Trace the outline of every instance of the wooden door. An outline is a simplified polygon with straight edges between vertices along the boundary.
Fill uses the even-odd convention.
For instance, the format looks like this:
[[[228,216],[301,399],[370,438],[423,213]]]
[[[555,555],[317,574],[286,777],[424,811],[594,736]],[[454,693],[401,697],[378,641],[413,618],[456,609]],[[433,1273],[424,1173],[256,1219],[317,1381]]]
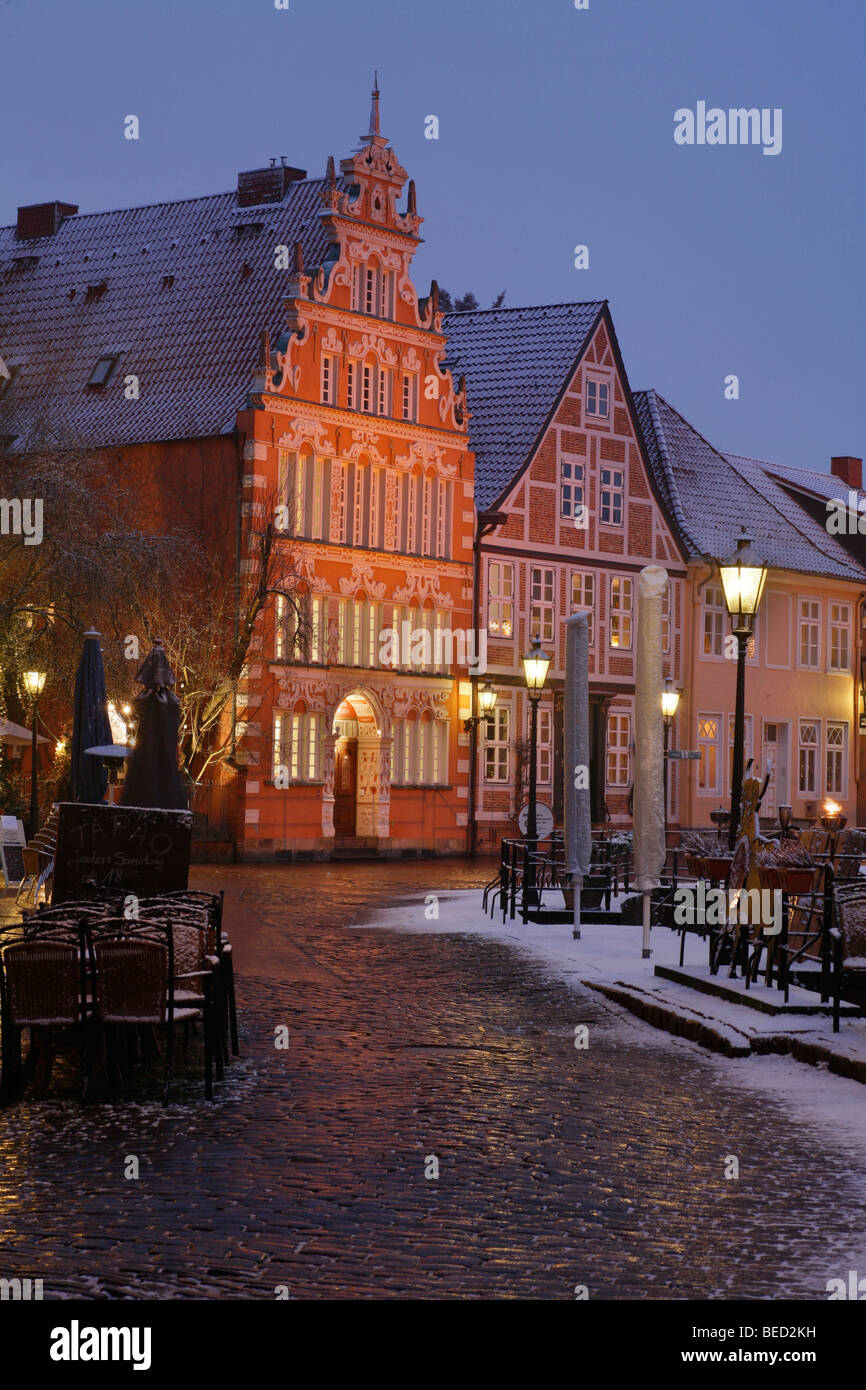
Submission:
[[[356,817],[356,793],[357,739],[347,739],[338,741],[335,751],[334,798],[334,824],[336,837],[350,837],[355,835]]]

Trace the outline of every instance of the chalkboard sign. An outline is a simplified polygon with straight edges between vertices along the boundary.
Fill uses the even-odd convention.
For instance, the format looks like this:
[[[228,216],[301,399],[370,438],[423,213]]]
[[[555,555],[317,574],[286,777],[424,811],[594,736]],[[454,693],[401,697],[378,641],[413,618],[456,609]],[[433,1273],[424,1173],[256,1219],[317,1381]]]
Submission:
[[[60,803],[52,903],[58,903],[99,891],[116,891],[145,896],[186,889],[187,885],[191,842],[192,815],[189,811],[68,803]]]
[[[15,886],[24,878],[25,873],[22,850],[26,843],[23,823],[14,816],[3,815],[0,819],[0,867],[7,887]]]

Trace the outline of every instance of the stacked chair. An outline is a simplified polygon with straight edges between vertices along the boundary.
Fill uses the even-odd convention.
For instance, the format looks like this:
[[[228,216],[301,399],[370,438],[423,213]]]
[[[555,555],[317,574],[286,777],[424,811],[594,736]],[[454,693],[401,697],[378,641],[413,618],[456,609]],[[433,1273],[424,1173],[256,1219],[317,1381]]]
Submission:
[[[21,1030],[72,1030],[80,1036],[82,1098],[87,1098],[94,1045],[98,1043],[113,1084],[123,1056],[143,1038],[138,1029],[152,1029],[165,1035],[162,1099],[167,1104],[172,1073],[175,1030],[182,1027],[185,1051],[192,1026],[202,1025],[206,1098],[213,1100],[213,1070],[220,1080],[230,1056],[238,1054],[237,1021],[231,948],[222,930],[223,895],[186,891],[137,900],[134,916],[127,915],[128,898],[121,894],[38,909],[0,935],[0,1014],[2,1018],[2,1068],[0,1104],[16,1098],[22,1089]]]
[[[25,902],[32,892],[32,900],[35,905],[43,887],[49,892],[54,869],[59,812],[55,805],[45,823],[22,851],[25,873],[16,893],[16,903],[20,902],[23,894]]]

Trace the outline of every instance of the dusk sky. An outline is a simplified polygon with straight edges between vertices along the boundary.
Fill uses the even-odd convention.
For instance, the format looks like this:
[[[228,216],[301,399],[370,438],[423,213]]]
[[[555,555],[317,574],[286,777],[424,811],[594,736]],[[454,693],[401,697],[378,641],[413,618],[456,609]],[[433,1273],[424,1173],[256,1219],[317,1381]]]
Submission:
[[[270,0],[165,0],[119,5],[116,0],[0,0],[0,110],[3,130],[0,223],[14,222],[18,205],[57,199],[77,203],[83,212],[189,197],[234,187],[238,170],[265,165],[276,154],[318,176],[329,153],[345,156],[367,127],[372,72],[379,68],[383,130],[417,186],[425,243],[415,260],[415,279],[423,291],[433,275],[454,294],[473,289],[484,307],[504,288],[510,305],[608,298],[633,389],[655,387],[718,447],[810,468],[828,468],[831,454],[864,454],[864,177],[866,137],[862,88],[866,10],[863,0],[592,0],[579,12],[571,0],[293,0],[284,12]],[[760,146],[676,145],[673,113],[701,102],[710,107],[782,108],[782,151],[766,156]],[[124,117],[139,116],[140,140],[124,140]],[[724,399],[726,375],[739,376],[740,400]],[[574,269],[575,245],[589,247],[590,269]],[[425,116],[439,118],[439,140],[425,139]]]

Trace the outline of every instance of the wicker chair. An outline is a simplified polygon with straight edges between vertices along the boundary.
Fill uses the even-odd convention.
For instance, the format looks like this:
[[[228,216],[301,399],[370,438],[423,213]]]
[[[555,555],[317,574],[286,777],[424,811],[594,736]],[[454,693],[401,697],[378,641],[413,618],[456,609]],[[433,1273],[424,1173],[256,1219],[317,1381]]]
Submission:
[[[0,1094],[3,1104],[18,1096],[22,1084],[21,1039],[23,1029],[79,1028],[83,1035],[87,1004],[82,943],[76,924],[58,924],[53,931],[36,940],[13,941],[6,945],[0,957],[0,1013],[2,1017],[2,1080]],[[86,1095],[88,1077],[87,1050],[82,1035],[81,1058],[81,1080],[82,1098]]]
[[[208,954],[216,957],[218,963],[217,982],[221,1015],[223,1022],[222,1034],[225,1040],[227,1033],[233,1055],[238,1055],[239,1050],[237,1016],[232,949],[222,928],[224,893],[214,894],[198,890],[179,890],[146,900],[146,904],[163,905],[173,913],[177,910],[184,911],[188,909],[206,911],[208,924]],[[223,1045],[224,1057],[228,1061],[228,1040]]]
[[[164,1030],[166,1035],[163,1104],[167,1104],[171,1078],[174,1029],[177,1024],[187,1025],[199,1019],[204,1024],[205,1090],[207,1099],[213,1100],[212,1058],[213,1016],[212,971],[201,973],[202,990],[195,1002],[187,1004],[175,992],[174,932],[168,922],[114,917],[87,924],[85,928],[93,985],[95,1021],[113,1031],[120,1027],[152,1027]]]
[[[842,998],[857,1004],[862,1012],[866,1007],[866,893],[841,893],[837,891],[834,901],[834,925],[830,931],[833,953],[833,1032],[839,1032],[840,1005]]]

